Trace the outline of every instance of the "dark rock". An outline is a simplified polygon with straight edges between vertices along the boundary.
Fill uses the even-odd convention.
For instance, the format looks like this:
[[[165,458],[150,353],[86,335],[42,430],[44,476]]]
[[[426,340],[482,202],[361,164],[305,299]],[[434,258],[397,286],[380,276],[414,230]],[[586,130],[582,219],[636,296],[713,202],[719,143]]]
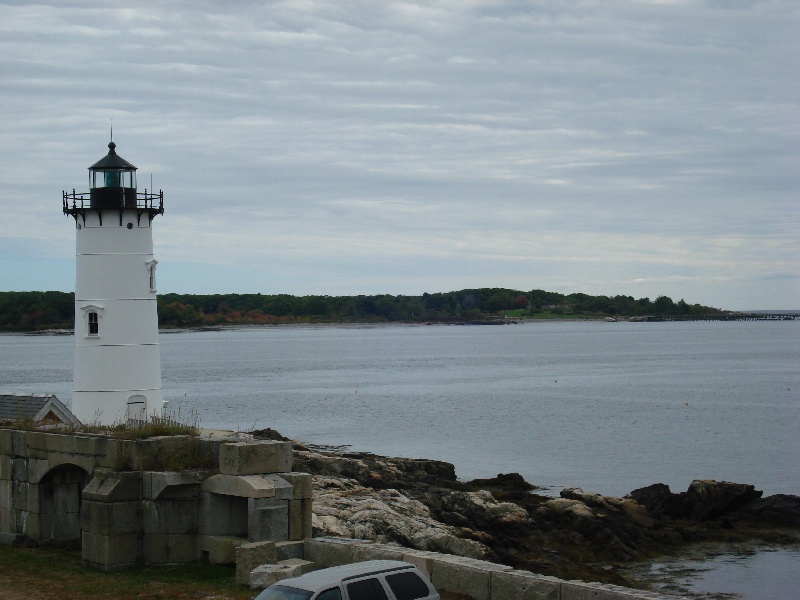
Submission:
[[[260,430],[252,431],[251,433],[255,438],[271,440],[278,441],[292,441],[287,438],[275,430],[270,428]]]
[[[631,492],[626,497],[632,499],[638,503],[646,507],[652,515],[668,514],[672,515],[675,510],[673,506],[675,494],[672,493],[668,485],[661,483],[657,483],[646,487],[637,489]]]
[[[469,489],[476,491],[481,490],[489,490],[498,500],[518,502],[524,502],[526,499],[536,487],[529,483],[518,473],[501,474],[493,478],[487,479],[476,479],[466,483]]]
[[[529,483],[518,473],[513,472],[505,474],[502,473],[493,478],[487,479],[476,479],[467,483],[472,487],[486,489],[495,488],[510,491],[529,491],[537,488]]]
[[[632,491],[628,497],[645,506],[651,514],[706,521],[719,518],[728,512],[737,510],[761,497],[762,492],[755,490],[754,485],[708,480],[694,480],[686,491],[678,494],[671,493],[670,488],[664,484],[656,484]]]
[[[308,472],[314,474],[349,478],[374,489],[391,489],[404,490],[425,489],[430,486],[458,490],[467,490],[467,485],[457,481],[454,467],[451,463],[426,459],[393,458],[379,456],[368,453],[350,453],[340,454],[302,450],[295,448],[294,457],[295,470]]]
[[[800,497],[795,495],[782,494],[779,494],[760,499],[750,503],[745,506],[742,511],[765,521],[781,525],[800,526]]]
[[[684,493],[672,493],[667,485],[657,484],[636,490],[624,498],[609,497],[575,488],[562,489],[560,498],[536,495],[535,488],[516,473],[500,474],[495,478],[458,482],[453,464],[434,460],[384,457],[367,453],[348,452],[349,447],[319,447],[294,443],[294,469],[315,475],[313,532],[394,542],[417,548],[480,558],[554,576],[625,584],[618,574],[604,569],[610,563],[620,563],[665,553],[680,553],[688,542],[768,540],[777,543],[796,542],[799,535],[784,526],[800,526],[800,497],[783,495],[766,498],[750,484],[695,480]],[[269,429],[254,433],[268,439],[286,439]]]
[[[719,518],[730,511],[734,511],[755,500],[761,498],[763,492],[755,490],[754,485],[725,482],[718,482],[710,480],[695,480],[690,485],[686,493],[692,508],[690,517],[700,520],[711,520]]]

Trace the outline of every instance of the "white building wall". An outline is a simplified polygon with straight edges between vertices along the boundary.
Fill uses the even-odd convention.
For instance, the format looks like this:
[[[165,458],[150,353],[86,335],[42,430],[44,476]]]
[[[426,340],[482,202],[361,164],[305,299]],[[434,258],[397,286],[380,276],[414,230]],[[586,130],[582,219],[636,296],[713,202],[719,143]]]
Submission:
[[[129,415],[129,403],[140,412],[143,407],[148,415],[160,411],[162,406],[161,378],[156,291],[151,286],[150,266],[154,264],[151,222],[145,212],[140,218],[136,210],[124,209],[120,220],[120,209],[105,209],[100,216],[97,211],[87,210],[76,219],[76,266],[74,386],[72,411],[84,423],[94,422],[109,425],[126,421],[129,417],[142,418],[141,412]],[[97,335],[90,334],[88,319],[89,312],[97,313]]]

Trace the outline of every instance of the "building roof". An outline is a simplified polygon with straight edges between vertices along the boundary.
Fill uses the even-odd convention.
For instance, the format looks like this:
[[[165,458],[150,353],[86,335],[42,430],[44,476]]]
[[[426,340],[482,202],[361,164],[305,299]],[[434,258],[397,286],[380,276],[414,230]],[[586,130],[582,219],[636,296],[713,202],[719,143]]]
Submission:
[[[82,424],[61,401],[55,395],[45,394],[0,393],[0,420],[31,420],[35,422],[48,421],[54,421],[76,425]]]
[[[109,151],[107,155],[88,168],[92,170],[138,170],[135,166],[118,155],[117,155],[115,150],[116,146],[114,142],[108,143]]]

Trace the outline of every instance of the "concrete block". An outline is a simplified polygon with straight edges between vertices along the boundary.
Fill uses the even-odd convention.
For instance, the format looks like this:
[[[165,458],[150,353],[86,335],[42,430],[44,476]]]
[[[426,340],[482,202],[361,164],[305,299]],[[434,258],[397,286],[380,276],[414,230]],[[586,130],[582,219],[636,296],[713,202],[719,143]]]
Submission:
[[[292,484],[284,478],[279,476],[278,474],[266,474],[261,477],[275,488],[275,498],[278,500],[290,500],[294,499],[294,489]]]
[[[301,539],[300,541],[281,541],[275,542],[275,546],[277,554],[277,560],[278,562],[290,559],[304,559],[304,543]]]
[[[54,453],[68,455],[74,455],[77,451],[77,436],[51,433],[47,438],[47,446],[46,448],[49,454]]]
[[[283,560],[279,560],[277,564],[279,565],[292,566],[296,566],[300,568],[300,574],[303,575],[312,571],[317,570],[320,568],[316,563],[302,559],[294,558]]]
[[[97,466],[112,469],[116,471],[124,471],[139,470],[141,466],[141,461],[140,454],[137,450],[137,442],[133,440],[122,440],[106,438],[95,438],[95,458]]]
[[[27,458],[14,458],[11,463],[12,471],[12,479],[16,482],[28,482],[27,471]]]
[[[19,430],[11,430],[12,440],[12,451],[11,453],[12,457],[27,456],[27,432]]]
[[[219,460],[219,466],[221,474],[238,475],[248,475],[290,472],[292,464],[292,446],[291,442],[269,441],[249,442],[228,443],[220,445]]]
[[[237,547],[235,551],[236,573],[236,582],[241,585],[249,585],[250,581],[250,574],[253,569],[260,565],[277,563],[277,554],[274,542],[256,542],[243,544]]]
[[[48,453],[45,449],[32,448],[28,448],[26,452],[26,457],[31,459],[48,460]]]
[[[299,541],[304,539],[303,530],[304,532],[303,522],[302,500],[290,500],[288,503],[289,512],[288,519],[288,540]]]
[[[104,570],[115,570],[132,566],[142,558],[141,536],[137,534],[113,535],[109,536],[100,534],[86,534],[92,536],[92,540],[88,544],[82,535],[82,556],[84,548],[91,548],[91,558],[83,558],[92,566]]]
[[[75,443],[74,453],[76,454],[94,457],[101,453],[97,446],[101,443],[106,441],[94,436],[74,436],[74,445]],[[105,445],[103,443],[102,450],[105,450]],[[53,451],[58,452],[54,448]]]
[[[101,474],[93,478],[83,491],[82,496],[85,500],[107,502],[138,501],[140,497],[141,485],[140,472],[111,472],[107,474]]]
[[[4,480],[0,479],[0,509],[5,508],[12,508],[13,504],[12,501],[12,482],[9,480]]]
[[[231,536],[246,537],[248,533],[248,498],[222,495],[204,492],[201,495],[198,514],[198,529],[200,534],[216,536]]]
[[[28,450],[41,450],[46,451],[48,438],[52,434],[36,431],[26,431],[26,441]]]
[[[302,573],[302,567],[298,565],[288,564],[281,565],[277,564],[266,564],[255,567],[248,575],[248,583],[251,589],[264,589],[277,582],[288,579],[300,576]],[[237,575],[237,583],[239,579]]]
[[[101,503],[93,500],[87,500],[84,496],[81,506],[81,517],[80,519],[82,531],[94,534],[103,529],[105,520],[102,508],[105,503]]]
[[[271,483],[262,477],[257,475],[240,476],[225,474],[220,474],[207,478],[201,485],[201,491],[217,494],[250,498],[258,498],[271,497],[275,496],[275,488]]]
[[[511,570],[513,571],[500,571],[491,573],[491,600],[560,600],[561,580],[552,577],[537,575],[527,571]]]
[[[235,563],[235,549],[248,541],[244,537],[224,536],[198,535],[197,538],[201,554],[210,564],[231,564]]]
[[[294,499],[312,498],[313,494],[313,482],[312,475],[307,473],[292,472],[288,473],[278,473],[277,475],[287,481],[293,486],[294,494]]]
[[[147,499],[174,498],[191,498],[199,496],[200,486],[207,473],[199,471],[180,471],[178,472],[144,472],[142,478],[142,489],[143,497]]]
[[[16,510],[21,511],[27,511],[28,501],[28,497],[30,486],[31,485],[26,482],[16,480],[11,482],[12,492],[11,490],[12,498],[11,507]]]
[[[0,454],[0,481],[9,480],[12,478],[12,458],[8,455]]]
[[[271,508],[287,502],[284,501],[278,502],[277,498],[271,497],[265,498],[248,498],[247,501],[248,511],[251,511],[255,509],[267,508]]]
[[[30,484],[29,485],[27,496],[27,503],[24,510],[34,513],[40,513],[42,509],[40,499],[40,485]],[[74,498],[74,510],[69,510],[70,507],[65,506],[63,511],[78,513],[77,498]],[[62,501],[70,502],[71,497],[61,498]]]
[[[298,500],[293,500],[289,501],[289,539],[294,540],[301,540],[312,537],[312,501],[309,497]]]
[[[511,567],[474,559],[442,554],[431,561],[431,581],[437,590],[446,591],[468,595],[475,600],[491,600],[491,573],[498,571],[512,571]]]
[[[105,553],[106,551],[104,564],[110,569],[124,567],[132,565],[141,560],[142,555],[140,534],[126,534],[122,535],[100,536],[101,540],[104,536],[106,541]]]
[[[27,480],[33,484],[38,484],[50,470],[49,462],[46,460],[29,459],[27,462]]]
[[[41,540],[50,537],[44,534],[51,530],[51,523],[48,515],[41,515],[26,511],[20,511],[17,518],[24,521],[23,529],[18,532],[34,540]]]
[[[159,565],[170,564],[182,564],[200,559],[199,543],[195,534],[147,534],[142,535],[142,547],[143,561],[147,564],[155,564]]]
[[[348,538],[321,537],[317,538],[306,538],[304,541],[304,559],[317,563],[323,567],[329,567],[342,565],[357,562],[356,555],[356,546],[362,544],[369,543],[364,540],[359,540]]]
[[[430,579],[432,560],[441,555],[435,552],[407,549],[406,549],[401,560],[412,563]]]
[[[141,506],[138,501],[111,503],[101,502],[90,500],[84,500],[81,507],[81,530],[101,535],[112,536],[127,534],[140,534],[142,530],[141,514]]]
[[[82,530],[81,537],[81,550],[82,560],[87,563],[95,563],[94,556],[95,558],[95,547],[94,540],[96,534]]]
[[[561,585],[561,600],[645,600],[652,599],[652,593],[617,586],[607,585],[596,583],[588,583],[580,581],[563,581]]]
[[[14,512],[15,518],[14,528],[14,533],[18,536],[27,536],[27,530],[28,512],[24,510],[16,510],[15,508]]]
[[[252,542],[263,541],[280,541],[289,540],[289,510],[288,501],[276,502],[275,506],[261,507],[261,508],[253,506],[248,508],[248,540]],[[250,504],[256,504],[251,499]]]
[[[193,499],[167,499],[158,501],[150,500],[143,500],[141,505],[142,511],[142,531],[147,534],[193,534],[198,532],[198,501]]]
[[[185,454],[192,444],[196,444],[197,440],[191,436],[185,435],[178,436],[164,436],[148,438],[138,442],[138,448],[143,467],[148,470],[155,471],[165,470],[171,468],[175,468],[175,463],[174,458]]]
[[[8,429],[4,429],[0,428],[0,456],[6,456],[10,457],[13,455],[12,430]]]

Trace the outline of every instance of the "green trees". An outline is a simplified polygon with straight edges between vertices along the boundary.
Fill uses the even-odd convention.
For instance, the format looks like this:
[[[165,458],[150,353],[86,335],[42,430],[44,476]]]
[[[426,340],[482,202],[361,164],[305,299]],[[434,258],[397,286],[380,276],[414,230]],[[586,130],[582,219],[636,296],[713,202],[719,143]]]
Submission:
[[[74,317],[74,294],[54,291],[35,292],[0,292],[0,331],[38,331],[48,329],[73,329]]]
[[[580,316],[687,316],[719,313],[719,309],[687,304],[683,299],[676,303],[667,296],[660,296],[652,302],[647,298],[634,299],[630,296],[593,296],[581,293],[567,295],[535,289],[528,292],[501,288],[479,288],[448,292],[425,293],[420,296],[365,295],[336,297],[319,295],[307,296],[247,294],[219,294],[211,295],[161,294],[158,298],[159,326],[173,328],[243,324],[302,323],[313,322],[458,322],[486,320],[507,314],[514,316],[547,316],[551,315]],[[61,292],[0,292],[0,331],[35,331],[47,329],[72,329],[74,316],[74,294]]]

